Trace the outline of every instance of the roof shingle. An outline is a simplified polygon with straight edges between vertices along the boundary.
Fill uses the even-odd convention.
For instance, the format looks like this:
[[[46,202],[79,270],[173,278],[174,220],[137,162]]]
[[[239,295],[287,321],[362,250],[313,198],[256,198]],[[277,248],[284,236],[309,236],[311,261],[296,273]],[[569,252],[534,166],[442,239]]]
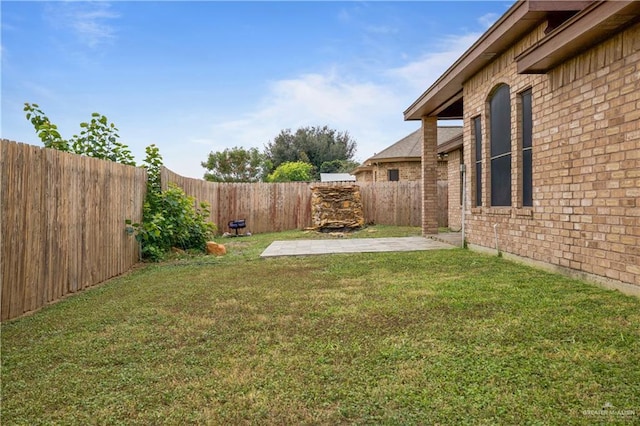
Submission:
[[[395,158],[402,158],[413,157],[420,158],[422,151],[422,129],[420,128],[390,146],[366,160],[365,163],[376,160]],[[438,126],[438,145],[445,143],[461,135],[462,133],[462,126]]]

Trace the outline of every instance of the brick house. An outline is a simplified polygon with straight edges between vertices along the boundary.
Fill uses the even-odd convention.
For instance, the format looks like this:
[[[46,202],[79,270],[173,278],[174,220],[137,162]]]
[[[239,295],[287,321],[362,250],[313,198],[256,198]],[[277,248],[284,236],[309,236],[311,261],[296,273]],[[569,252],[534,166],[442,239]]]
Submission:
[[[462,227],[462,211],[463,191],[462,176],[460,172],[460,165],[464,163],[462,162],[463,154],[463,135],[461,131],[460,134],[446,142],[437,145],[438,163],[444,162],[448,168],[446,169],[448,186],[447,197],[447,204],[448,216],[447,220],[448,226],[452,231],[459,231]],[[442,179],[439,174],[438,179]]]
[[[405,181],[419,181],[422,177],[421,157],[422,153],[422,132],[420,128],[369,158],[353,172],[357,181],[364,182]],[[438,143],[441,144],[462,134],[462,126],[438,126]],[[438,180],[447,181],[447,167],[445,161],[439,161],[437,165],[438,175]]]
[[[471,248],[503,252],[505,256],[576,275],[631,294],[640,295],[640,1],[543,1],[526,0],[517,2],[403,113],[406,120],[420,120],[422,125],[423,208],[422,225],[424,235],[437,232],[437,207],[427,202],[436,192],[438,151],[436,134],[438,120],[462,119],[464,128],[461,146],[448,148],[449,181],[463,181],[466,195],[463,212],[464,234]]]

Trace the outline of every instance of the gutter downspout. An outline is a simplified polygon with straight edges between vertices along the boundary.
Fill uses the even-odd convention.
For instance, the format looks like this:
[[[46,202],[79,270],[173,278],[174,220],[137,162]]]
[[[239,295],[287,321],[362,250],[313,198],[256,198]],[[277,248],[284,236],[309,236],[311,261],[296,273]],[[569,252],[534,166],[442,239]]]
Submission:
[[[464,163],[460,165],[460,169],[462,180],[462,203],[461,220],[462,248],[466,248],[465,229],[465,217],[466,195],[466,178],[465,176],[466,168]]]

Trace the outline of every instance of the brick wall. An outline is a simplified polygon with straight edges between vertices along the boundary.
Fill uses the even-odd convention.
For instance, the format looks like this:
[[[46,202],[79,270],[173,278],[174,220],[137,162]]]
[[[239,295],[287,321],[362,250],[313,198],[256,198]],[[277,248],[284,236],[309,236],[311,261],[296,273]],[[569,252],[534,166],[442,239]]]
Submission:
[[[542,75],[518,75],[513,58],[543,36],[544,25],[538,28],[466,82],[464,86],[464,155],[467,166],[467,186],[470,190],[475,180],[473,167],[475,155],[472,136],[471,119],[482,115],[483,148],[483,207],[475,207],[474,190],[468,191],[466,230],[469,243],[494,249],[497,241],[499,250],[548,264],[586,273],[595,278],[640,286],[640,89],[640,23],[623,32]],[[512,207],[488,207],[490,193],[488,106],[487,101],[493,89],[502,82],[510,86],[512,135]],[[533,131],[533,207],[521,207],[521,155],[518,150],[522,126],[518,118],[520,110],[517,94],[532,87]]]
[[[448,193],[448,227],[453,230],[458,231],[461,227],[461,188],[460,164],[462,160],[461,155],[462,151],[458,149],[449,153],[447,159]]]
[[[384,182],[388,181],[388,171],[394,169],[399,170],[399,180],[404,181],[418,181],[422,179],[422,166],[420,160],[416,159],[415,161],[383,162],[372,165],[373,171],[369,173],[361,173],[362,176],[358,176],[358,180],[365,181],[375,181]],[[438,181],[447,181],[448,179],[447,161],[438,161],[437,165]]]
[[[373,173],[370,169],[366,171],[358,172],[354,173],[356,177],[356,181],[359,182],[372,182],[373,180]]]
[[[422,185],[422,231],[423,235],[434,234],[438,233],[438,217],[439,205],[437,195],[438,160],[437,155],[437,117],[423,117],[422,120],[422,153],[421,157],[423,184]]]
[[[378,163],[373,166],[375,171],[375,180],[381,182],[388,181],[388,170],[396,169],[399,170],[399,179],[402,181],[413,181],[421,179],[421,165],[419,160],[414,161],[390,162]]]
[[[440,181],[448,181],[449,179],[448,162],[443,160],[439,160],[437,163],[437,180]]]
[[[399,170],[400,181],[419,181],[422,177],[422,167],[420,161],[416,161],[393,162],[385,163],[380,163],[374,167],[377,172],[377,181],[388,181],[388,170],[393,169]],[[448,181],[448,172],[447,161],[438,161],[437,162],[437,181]]]

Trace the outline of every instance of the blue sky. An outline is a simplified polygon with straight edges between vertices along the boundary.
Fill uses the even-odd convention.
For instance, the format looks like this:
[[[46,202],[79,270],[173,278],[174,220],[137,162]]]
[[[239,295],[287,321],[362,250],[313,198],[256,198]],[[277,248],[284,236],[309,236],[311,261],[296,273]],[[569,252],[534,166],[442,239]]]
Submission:
[[[237,146],[262,148],[283,129],[325,125],[349,133],[358,145],[356,160],[362,161],[420,127],[418,122],[405,122],[402,114],[480,35],[512,5],[514,1],[304,2],[135,1],[91,2],[49,1],[50,2],[1,1],[2,108],[1,113],[1,138],[41,145],[22,109],[25,102],[37,103],[66,138],[80,132],[79,122],[88,121],[93,111],[106,115],[119,129],[121,141],[130,147],[138,162],[143,159],[145,146],[156,143],[167,167],[184,176],[201,178],[205,171],[200,164],[210,152]]]

